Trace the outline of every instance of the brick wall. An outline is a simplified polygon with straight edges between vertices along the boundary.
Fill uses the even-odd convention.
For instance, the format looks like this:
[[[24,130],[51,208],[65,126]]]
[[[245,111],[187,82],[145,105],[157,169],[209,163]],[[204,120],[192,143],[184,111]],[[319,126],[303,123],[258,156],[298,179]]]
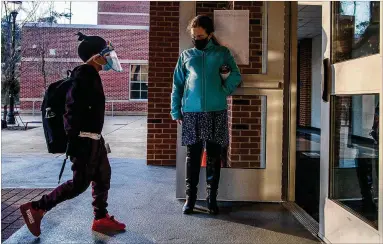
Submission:
[[[232,111],[229,116],[230,146],[228,156],[228,166],[234,168],[259,168],[261,165],[261,128],[262,124],[261,117],[261,110],[262,100],[260,96],[234,96],[228,99],[230,100],[229,106],[229,110]]]
[[[142,25],[149,26],[149,1],[126,1],[116,2],[98,1],[98,24],[101,25]],[[121,15],[121,13],[144,14],[142,15]],[[113,13],[120,13],[118,14],[111,14]]]
[[[101,36],[105,39],[111,41],[115,47],[120,59],[141,60],[148,60],[148,30],[140,30],[112,29],[114,30],[104,29],[66,28],[59,27],[24,27],[23,30],[22,42],[23,48],[23,57],[35,57],[37,48],[33,48],[33,45],[41,46],[41,42],[44,42],[46,50],[55,49],[57,53],[53,56],[50,56],[48,51],[46,57],[51,58],[78,58],[77,51],[78,43],[76,33],[80,31],[87,35],[97,35]],[[39,39],[35,38],[38,36],[42,38]]]
[[[300,63],[299,68],[299,101],[298,100],[299,107],[298,118],[299,126],[307,127],[311,127],[311,104],[312,72],[312,39],[304,39],[299,42],[298,50],[299,62]]]
[[[214,18],[214,10],[220,10],[229,9],[230,5],[229,7],[230,3],[227,1],[223,1],[209,2],[197,1],[196,6],[196,11],[197,15],[206,15],[212,18]]]
[[[177,124],[171,120],[170,114],[170,96],[172,88],[172,76],[179,54],[179,2],[153,2],[150,2],[150,22],[149,45],[149,79],[148,114],[147,163],[151,165],[175,165],[176,161]]]
[[[260,148],[261,138],[259,133],[261,126],[261,101],[259,96],[233,96],[228,99],[229,133],[231,142],[228,151],[228,165],[233,168],[237,168],[260,167]],[[234,5],[234,10],[249,10],[250,14],[249,24],[250,60],[249,65],[240,65],[239,67],[242,74],[258,74],[262,73],[262,10],[263,2],[246,2],[236,1]],[[214,10],[229,9],[233,9],[232,2],[222,1],[217,2],[197,2],[196,5],[197,14],[203,14],[214,18]]]
[[[131,13],[149,13],[150,3],[149,1],[99,1],[98,4],[98,12],[112,12]]]
[[[64,77],[67,69],[72,69],[81,63],[75,61],[78,59],[77,48],[79,43],[75,34],[80,31],[88,35],[98,35],[112,41],[116,49],[121,60],[148,60],[148,30],[120,30],[69,28],[55,27],[33,27],[24,27],[22,40],[23,60],[21,65],[22,73],[20,80],[20,98],[25,99],[38,98],[42,97],[46,86],[55,81]],[[110,72],[100,72],[101,75],[107,100],[129,100],[129,75],[130,63],[122,64],[124,70],[122,73]],[[129,101],[119,102],[114,104],[113,110],[118,112],[135,113],[146,113],[147,109],[147,101]],[[41,50],[45,50],[44,58],[53,59],[62,59],[66,60],[73,59],[71,62],[57,60],[53,62],[49,61],[45,62],[46,85],[42,73],[42,60],[38,58],[41,54]],[[29,111],[32,109],[32,102],[22,101],[20,105],[22,110]],[[108,111],[112,111],[112,104],[108,103],[106,107]],[[50,49],[55,49],[55,55],[50,55]],[[35,103],[37,108],[40,103]],[[37,35],[41,39],[36,39]],[[27,57],[30,60],[26,61]]]
[[[129,16],[117,15],[103,14],[99,14],[98,17],[98,24],[101,25],[139,25],[148,26],[149,24],[149,16],[142,16],[144,15],[136,16]]]

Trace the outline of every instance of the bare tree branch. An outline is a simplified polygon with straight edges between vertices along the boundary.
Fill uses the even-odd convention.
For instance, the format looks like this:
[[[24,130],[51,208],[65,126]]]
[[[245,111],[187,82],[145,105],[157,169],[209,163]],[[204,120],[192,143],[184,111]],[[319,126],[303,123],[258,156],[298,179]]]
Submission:
[[[8,3],[5,0],[4,5],[5,15],[2,20],[2,60],[1,67],[2,71],[1,80],[1,89],[3,97],[7,98],[11,90],[15,94],[19,92],[19,81],[20,77],[33,71],[38,71],[43,76],[44,82],[44,87],[46,88],[48,84],[48,77],[59,73],[59,68],[51,67],[53,66],[46,63],[47,49],[50,44],[45,38],[46,33],[42,32],[36,40],[38,42],[36,48],[31,48],[28,44],[30,43],[21,43],[23,28],[32,23],[31,27],[39,28],[39,21],[47,21],[51,23],[62,17],[69,17],[65,14],[61,14],[53,11],[53,2],[50,2],[48,8],[43,9],[42,14],[37,14],[38,10],[41,10],[42,3],[41,1],[31,2],[23,2],[24,5],[29,4],[28,8],[23,6],[22,11],[26,11],[27,15],[22,21],[16,24],[16,35],[17,35],[15,47],[17,48],[17,52],[13,52],[11,45],[12,41],[11,28],[12,18],[8,7]],[[32,59],[25,63],[25,57],[32,58]],[[7,105],[9,101],[5,101]],[[40,28],[42,31],[44,28]]]
[[[29,22],[36,21],[36,13],[41,3],[42,2],[32,2],[32,6],[33,6],[31,10],[28,14],[24,21],[21,23],[21,27],[25,27],[23,26]],[[35,17],[35,19],[32,18]]]

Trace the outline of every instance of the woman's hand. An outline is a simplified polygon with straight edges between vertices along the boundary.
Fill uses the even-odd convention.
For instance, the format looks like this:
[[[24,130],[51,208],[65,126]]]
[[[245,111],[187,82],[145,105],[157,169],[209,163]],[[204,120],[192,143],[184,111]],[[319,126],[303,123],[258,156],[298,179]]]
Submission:
[[[179,125],[182,125],[182,119],[178,119],[176,120]]]

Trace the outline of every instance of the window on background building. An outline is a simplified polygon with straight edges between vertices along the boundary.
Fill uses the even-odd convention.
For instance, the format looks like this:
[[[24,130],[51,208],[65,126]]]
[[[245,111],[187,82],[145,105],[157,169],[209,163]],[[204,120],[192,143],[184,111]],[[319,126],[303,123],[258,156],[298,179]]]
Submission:
[[[131,65],[130,72],[130,99],[135,100],[146,100],[148,96],[148,65]]]
[[[56,50],[54,49],[50,49],[49,52],[51,56],[55,56],[56,54]]]

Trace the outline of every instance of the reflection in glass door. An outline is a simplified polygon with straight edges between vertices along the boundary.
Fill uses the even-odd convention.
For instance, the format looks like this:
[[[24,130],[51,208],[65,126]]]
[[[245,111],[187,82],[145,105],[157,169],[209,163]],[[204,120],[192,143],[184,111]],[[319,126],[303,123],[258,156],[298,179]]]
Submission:
[[[380,7],[379,1],[341,1],[339,2],[334,2],[333,7],[333,14],[334,20],[332,38],[333,36],[332,49],[332,63],[336,63],[377,54],[379,53],[379,31],[380,25],[379,21]]]
[[[331,185],[330,197],[342,206],[355,214],[378,230],[378,196],[379,186],[378,182],[379,162],[378,144],[380,139],[377,137],[379,118],[379,95],[353,95],[351,96],[334,96],[332,102],[332,129],[331,133],[332,137],[332,157],[330,187]]]

